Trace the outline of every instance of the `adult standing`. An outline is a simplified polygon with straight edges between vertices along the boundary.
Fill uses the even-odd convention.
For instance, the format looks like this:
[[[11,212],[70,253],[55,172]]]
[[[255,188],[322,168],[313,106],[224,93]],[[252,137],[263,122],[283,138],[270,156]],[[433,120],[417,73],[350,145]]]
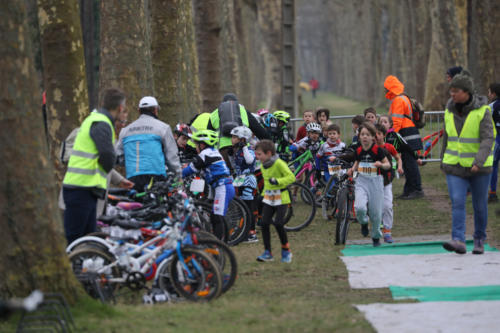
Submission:
[[[66,209],[64,215],[64,226],[66,238],[69,244],[76,239],[96,230],[96,207],[98,198],[103,199],[107,188],[107,175],[112,169],[116,160],[114,148],[115,137],[114,128],[114,121],[125,108],[125,95],[120,89],[110,88],[105,91],[103,97],[103,104],[101,108],[92,112],[83,122],[75,139],[73,150],[69,159],[68,168],[63,181],[63,196]]]
[[[488,186],[493,162],[494,128],[490,109],[484,98],[474,93],[474,85],[471,76],[460,74],[454,77],[450,83],[450,93],[451,97],[447,104],[444,121],[445,127],[443,138],[443,147],[441,153],[442,160],[441,167],[445,174],[452,206],[452,240],[444,243],[443,247],[447,250],[462,254],[466,253],[465,238],[466,214],[466,200],[468,188],[471,193],[474,212],[474,254],[482,254],[484,250],[488,212],[487,198],[488,194]]]
[[[248,112],[243,105],[239,104],[236,95],[231,93],[223,95],[223,100],[219,107],[211,113],[207,129],[215,131],[219,133],[219,142],[218,147],[219,151],[227,165],[230,169],[232,174],[233,171],[229,157],[232,153],[231,132],[232,129],[238,126],[244,126],[249,127],[252,132],[261,140],[270,138],[267,132],[260,124],[257,119]]]
[[[311,86],[312,93],[312,97],[315,98],[316,98],[316,92],[319,88],[319,84],[318,80],[316,80],[313,76],[309,82],[310,88]]]
[[[496,139],[495,151],[493,161],[492,172],[490,184],[490,190],[488,200],[488,202],[498,202],[498,197],[496,192],[498,179],[498,168],[500,160],[500,98],[500,83],[492,83],[489,87],[488,97],[490,98],[491,104],[489,105],[492,112],[492,116],[495,126],[497,132]]]
[[[410,100],[404,93],[404,86],[394,75],[390,75],[385,79],[384,86],[386,93],[386,98],[391,101],[389,110],[389,114],[392,118],[394,131],[400,134],[406,143],[401,148],[401,155],[403,163],[403,168],[405,175],[405,181],[403,194],[397,198],[408,200],[423,197],[423,193],[421,183],[421,177],[418,165],[418,157],[416,152],[423,148],[422,141],[418,130],[412,120],[412,109]]]
[[[151,96],[145,96],[140,101],[138,105],[140,116],[137,120],[121,130],[116,148],[117,155],[120,162],[124,162],[126,171],[126,177],[135,184],[134,188],[139,191],[143,191],[145,186],[149,184],[151,180],[156,181],[166,180],[166,169],[180,176],[181,170],[176,141],[173,136],[170,126],[162,121],[158,120],[158,114],[160,107],[156,99]]]

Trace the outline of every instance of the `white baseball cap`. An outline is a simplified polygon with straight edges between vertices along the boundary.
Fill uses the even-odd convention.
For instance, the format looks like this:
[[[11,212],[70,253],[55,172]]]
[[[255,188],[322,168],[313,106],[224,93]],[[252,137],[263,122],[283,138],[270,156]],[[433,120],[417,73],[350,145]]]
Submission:
[[[142,108],[155,107],[159,106],[158,102],[157,102],[156,98],[155,98],[151,96],[145,96],[140,100],[138,108]]]

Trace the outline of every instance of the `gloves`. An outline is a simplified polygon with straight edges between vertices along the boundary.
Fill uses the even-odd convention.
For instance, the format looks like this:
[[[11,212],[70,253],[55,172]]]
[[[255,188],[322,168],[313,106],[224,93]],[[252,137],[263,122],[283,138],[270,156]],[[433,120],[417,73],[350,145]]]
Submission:
[[[238,143],[238,147],[241,149],[242,149],[247,146],[246,143],[246,142],[241,141]]]
[[[270,178],[269,180],[270,184],[274,185],[278,185],[278,183],[277,179],[273,177],[274,178]]]

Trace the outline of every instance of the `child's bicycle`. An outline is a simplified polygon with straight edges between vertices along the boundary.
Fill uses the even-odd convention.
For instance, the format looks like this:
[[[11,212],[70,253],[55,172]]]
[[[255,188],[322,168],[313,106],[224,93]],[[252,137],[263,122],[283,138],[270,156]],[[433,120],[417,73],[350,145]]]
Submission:
[[[293,160],[287,163],[289,167],[293,172],[297,181],[300,181],[309,188],[314,197],[314,203],[317,207],[321,207],[321,193],[319,190],[325,185],[323,180],[316,177],[315,160],[313,154],[308,148],[306,151]]]
[[[330,175],[329,180],[323,189],[322,194],[322,202],[321,200],[322,214],[323,218],[327,220],[333,219],[336,215],[337,211],[337,194],[339,189],[340,183],[340,178],[345,175],[348,169],[352,167],[352,163],[339,159],[337,159],[333,162],[328,162],[328,171]]]
[[[351,222],[356,220],[354,208],[355,192],[355,179],[358,175],[355,171],[352,177],[346,173],[340,176],[336,198],[336,217],[337,219],[335,235],[335,244],[345,244],[349,228]]]

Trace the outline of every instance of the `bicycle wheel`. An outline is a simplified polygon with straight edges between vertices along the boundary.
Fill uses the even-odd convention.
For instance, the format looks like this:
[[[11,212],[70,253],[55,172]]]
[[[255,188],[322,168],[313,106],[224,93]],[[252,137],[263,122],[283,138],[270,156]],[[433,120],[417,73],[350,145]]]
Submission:
[[[113,255],[108,252],[93,246],[83,247],[80,246],[70,253],[68,257],[73,271],[77,278],[83,286],[85,291],[92,297],[96,299],[100,299],[104,302],[114,299],[114,292],[118,286],[118,284],[108,282],[110,278],[116,278],[121,277],[120,269],[117,266],[107,269],[103,272],[99,273],[97,272],[105,266],[110,264],[116,260]]]
[[[250,214],[244,202],[239,198],[233,198],[229,205],[225,218],[228,223],[228,239],[227,243],[232,246],[236,245],[242,241],[246,238],[250,227]]]
[[[180,262],[178,255],[175,254],[169,266],[168,264],[170,281],[178,294],[190,301],[209,301],[219,296],[222,289],[222,281],[220,268],[211,255],[203,251],[193,248],[184,247],[181,251],[183,258]],[[159,281],[162,290],[162,280],[161,277]]]
[[[308,187],[301,183],[296,182],[288,186],[288,189],[290,196],[291,203],[287,205],[287,210],[285,216],[285,230],[293,232],[301,230],[309,225],[314,218],[317,206],[309,204],[315,201],[313,195]]]
[[[217,239],[209,238],[202,234],[198,234],[198,242],[195,247],[211,255],[218,264],[222,275],[222,293],[224,293],[232,287],[236,279],[238,269],[236,257],[230,247]]]
[[[322,215],[324,219],[328,220],[334,215],[336,208],[336,195],[337,189],[334,184],[335,177],[331,176],[328,182],[323,189],[322,194],[321,209],[322,207]],[[327,212],[332,211],[331,216]]]
[[[350,223],[350,217],[351,201],[348,196],[348,188],[344,188],[340,190],[337,196],[338,197],[338,201],[337,205],[338,209],[337,217],[336,230],[336,238],[335,243],[336,245],[341,244],[345,244],[347,237],[349,227]]]

